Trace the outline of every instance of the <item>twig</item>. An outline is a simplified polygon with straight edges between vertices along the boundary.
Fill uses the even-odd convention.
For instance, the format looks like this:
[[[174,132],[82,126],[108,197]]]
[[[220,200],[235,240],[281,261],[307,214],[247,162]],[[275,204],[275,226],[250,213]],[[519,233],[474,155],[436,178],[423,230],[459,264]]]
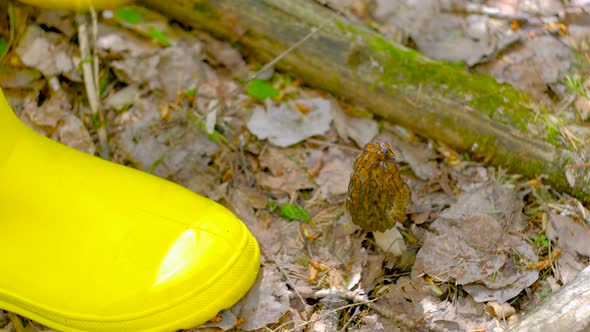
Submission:
[[[7,312],[7,315],[12,324],[15,331],[18,332],[25,332],[25,329],[20,319],[16,314],[11,312]]]
[[[109,150],[104,117],[100,107],[100,101],[98,80],[99,72],[99,61],[96,52],[97,23],[96,12],[91,6],[90,19],[92,23],[92,32],[89,31],[88,24],[89,15],[81,14],[77,15],[79,44],[82,59],[81,64],[86,93],[93,116],[98,117],[99,123],[98,128],[96,128],[101,149],[100,154],[103,159],[109,159]],[[88,36],[91,35],[91,40]],[[89,41],[92,40],[92,44]]]
[[[559,13],[555,15],[540,17],[533,16],[521,11],[516,11],[513,13],[508,13],[497,8],[471,3],[460,4],[454,1],[452,5],[442,9],[443,12],[456,12],[471,14],[483,15],[497,19],[508,20],[516,20],[525,22],[531,25],[539,25],[551,23],[555,23],[559,21],[559,17],[564,15],[566,13]]]
[[[281,273],[286,279],[289,284],[293,289],[293,290],[298,297],[304,307],[308,304],[307,303],[302,296],[295,286],[294,282],[291,279],[285,271],[283,270],[275,256],[271,254],[266,254],[266,250],[262,249],[261,251],[264,256],[268,259],[273,261],[274,262]]]
[[[314,318],[304,322],[295,326],[291,329],[287,330],[287,332],[291,332],[296,331],[302,328],[303,327],[315,322],[316,322],[325,317],[325,315],[330,314],[335,311],[339,311],[357,306],[362,305],[369,305],[373,300],[362,303],[354,303],[342,306],[333,310],[324,312],[317,317]],[[274,329],[270,330],[273,332],[277,332],[282,328],[290,324],[293,321],[291,321],[283,323]]]

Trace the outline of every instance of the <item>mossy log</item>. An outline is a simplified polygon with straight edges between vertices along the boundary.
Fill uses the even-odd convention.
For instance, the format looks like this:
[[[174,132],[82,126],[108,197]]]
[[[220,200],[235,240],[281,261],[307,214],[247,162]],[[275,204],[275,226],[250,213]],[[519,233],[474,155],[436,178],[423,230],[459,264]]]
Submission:
[[[531,178],[544,177],[545,181],[559,191],[566,192],[586,202],[590,201],[590,170],[585,153],[577,151],[562,134],[562,123],[525,95],[507,84],[499,84],[489,76],[471,73],[448,64],[431,60],[414,51],[386,40],[381,34],[357,22],[352,21],[315,2],[307,0],[142,0],[149,6],[175,19],[240,45],[245,52],[253,52],[263,60],[274,58],[309,34],[312,29],[322,28],[277,63],[277,68],[296,75],[309,85],[329,91],[342,98],[358,103],[377,115],[411,129],[419,135],[437,140],[463,152],[469,152],[477,158]]]
[[[527,313],[524,316],[517,324],[508,329],[509,332],[533,332],[556,331],[578,332],[589,331],[590,327],[590,266],[584,269],[576,278],[564,286],[556,293],[551,296]]]

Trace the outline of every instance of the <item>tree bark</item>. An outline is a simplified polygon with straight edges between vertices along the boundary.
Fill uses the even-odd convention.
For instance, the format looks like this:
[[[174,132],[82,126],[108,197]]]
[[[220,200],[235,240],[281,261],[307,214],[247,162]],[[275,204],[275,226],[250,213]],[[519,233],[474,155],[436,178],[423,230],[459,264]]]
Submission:
[[[537,306],[529,313],[525,314],[521,321],[508,329],[509,332],[537,332],[552,331],[581,332],[590,330],[590,266],[584,269],[574,280],[564,286],[556,293]]]
[[[499,84],[489,76],[471,73],[444,63],[433,61],[414,51],[388,41],[380,34],[359,23],[348,20],[327,8],[309,0],[142,0],[149,6],[182,22],[207,31],[218,37],[235,42],[246,52],[254,52],[265,61],[274,58],[309,34],[312,29],[322,28],[277,63],[278,68],[298,76],[306,83],[366,107],[375,114],[404,126],[422,136],[442,142],[460,151],[470,152],[475,158],[497,165],[530,178],[544,177],[547,183],[586,202],[590,202],[590,164],[587,152],[576,151],[568,139],[563,137],[560,122],[545,109],[507,84]]]

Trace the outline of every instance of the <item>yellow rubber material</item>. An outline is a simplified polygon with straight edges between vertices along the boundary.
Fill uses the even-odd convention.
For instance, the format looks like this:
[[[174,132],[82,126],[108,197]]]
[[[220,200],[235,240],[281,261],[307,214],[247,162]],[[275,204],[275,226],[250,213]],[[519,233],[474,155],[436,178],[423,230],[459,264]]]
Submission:
[[[120,5],[130,2],[134,0],[20,0],[21,2],[45,8],[52,9],[60,9],[67,10],[84,11],[93,6],[95,10],[106,9],[113,9]]]
[[[0,308],[12,311],[61,331],[169,331],[196,326],[212,318],[219,310],[230,307],[244,295],[254,282],[259,269],[259,249],[256,241],[243,223],[224,207],[166,180],[74,150],[37,134],[16,117],[0,90],[0,251],[3,257],[0,266]]]

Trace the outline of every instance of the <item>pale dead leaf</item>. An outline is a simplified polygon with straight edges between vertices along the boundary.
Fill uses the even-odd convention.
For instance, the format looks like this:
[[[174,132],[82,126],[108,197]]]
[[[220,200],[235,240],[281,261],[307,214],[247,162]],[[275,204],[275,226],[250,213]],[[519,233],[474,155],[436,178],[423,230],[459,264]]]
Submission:
[[[493,301],[486,304],[486,312],[488,312],[492,317],[496,317],[501,319],[505,319],[515,314],[516,314],[516,309],[513,307],[508,303],[502,303],[502,304],[496,301]]]
[[[578,254],[585,256],[590,256],[590,226],[576,222],[568,216],[560,215],[550,211],[549,216],[549,222],[546,232],[547,238],[553,241],[557,241],[559,247],[562,251],[567,252],[573,255]]]
[[[495,177],[491,176],[496,172],[490,167],[489,169],[479,165],[475,164],[473,165],[467,165],[460,173],[455,175],[456,177],[456,187],[462,192],[470,192],[482,186],[482,184],[490,181]]]
[[[397,227],[393,227],[383,232],[373,232],[373,236],[378,247],[385,253],[391,255],[395,257],[401,256],[407,249],[402,236]]]
[[[428,296],[421,301],[415,309],[418,315],[424,320],[426,329],[430,331],[475,331],[479,330],[492,331],[497,325],[494,319],[485,315],[472,315],[470,310],[465,314],[460,313],[454,303],[450,301],[442,301],[431,296]]]
[[[476,283],[464,285],[463,289],[468,293],[472,295],[477,302],[486,302],[494,300],[500,302],[506,302],[515,297],[528,287],[538,280],[539,274],[537,270],[533,269],[524,270],[514,266],[513,261],[509,259],[507,263],[501,268],[497,276],[490,277],[483,279],[484,285]],[[525,252],[524,257],[528,260],[533,261],[538,259],[530,247],[522,246],[515,249]]]
[[[468,294],[464,296],[459,296],[457,299],[457,313],[465,317],[471,317],[469,316],[478,317],[483,313],[484,309],[484,305],[475,301],[471,295]]]
[[[35,25],[30,25],[16,48],[16,52],[24,63],[28,66],[35,68],[42,72],[47,77],[62,74],[66,75],[72,79],[80,80],[80,76],[76,72],[76,64],[73,59],[73,50],[71,46],[64,36],[54,32],[47,32]]]
[[[538,271],[533,269],[523,269],[516,267],[523,262],[536,262],[538,258],[529,243],[509,233],[515,227],[514,222],[521,218],[522,200],[518,199],[516,193],[510,188],[494,183],[490,183],[473,191],[461,194],[455,203],[441,213],[439,217],[430,227],[438,234],[428,237],[419,252],[412,270],[413,277],[423,272],[443,280],[453,280],[460,284],[479,302],[493,300],[504,302],[519,294],[524,289],[538,279]]]
[[[458,15],[442,12],[440,2],[435,0],[424,0],[420,1],[410,0],[396,1],[378,0],[374,14],[383,21],[399,27],[415,41],[420,51],[432,58],[453,61],[461,61],[471,65],[475,64],[485,56],[493,52],[496,44],[494,37],[498,32],[495,26],[490,24],[487,16],[473,15]]]
[[[179,111],[168,121],[161,121],[158,109],[159,100],[141,100],[128,111],[119,116],[116,121],[121,128],[112,139],[116,154],[116,160],[120,162],[130,162],[140,169],[154,174],[164,178],[171,178],[177,182],[185,181],[207,168],[212,156],[219,148],[216,144],[210,141],[205,133],[201,131],[197,124],[186,119],[183,112]]]
[[[196,109],[203,111],[212,110],[214,106],[221,102],[233,92],[239,89],[237,83],[231,80],[224,79],[218,75],[207,63],[203,62],[200,65],[201,75],[196,87],[198,90],[198,96],[195,100]],[[233,97],[232,103],[239,104],[241,100],[247,98],[243,95]],[[245,112],[238,112],[238,116],[245,118],[247,116]],[[245,127],[241,121],[240,128]]]
[[[138,35],[125,29],[115,26],[98,23],[97,49],[103,53],[110,53],[127,57],[136,57],[152,55],[161,49],[158,45],[138,36]]]
[[[270,143],[280,147],[287,147],[298,143],[307,138],[317,135],[323,135],[329,130],[332,119],[330,111],[330,103],[327,99],[313,98],[311,99],[301,99],[293,101],[292,104],[298,104],[308,106],[310,111],[305,114],[296,110],[294,107],[290,107],[288,103],[276,104],[269,100],[267,100],[265,107],[257,106],[254,111],[247,125],[248,129],[260,140],[268,139]]]
[[[214,171],[207,169],[203,169],[202,171],[195,174],[183,182],[179,183],[194,192],[203,196],[216,200],[223,196],[216,191],[219,187],[217,183],[217,177]]]
[[[29,103],[24,104],[24,108],[21,116],[26,116],[30,123],[43,131],[47,134],[52,134],[57,128],[59,122],[62,118],[67,110],[71,110],[71,104],[66,94],[61,90],[52,94],[50,98],[47,100],[39,107],[35,104]]]
[[[262,268],[256,281],[244,298],[230,309],[233,314],[239,317],[245,318],[245,323],[241,324],[238,328],[248,331],[259,329],[276,322],[290,309],[289,292],[281,274],[275,266],[265,264]]]
[[[367,290],[372,289],[375,283],[384,273],[383,268],[384,259],[385,259],[383,254],[374,254],[368,255],[362,274],[361,283],[361,287]]]
[[[299,229],[299,224],[294,222],[290,223],[285,221],[277,215],[266,210],[262,210],[255,213],[254,205],[259,204],[250,200],[250,191],[246,190],[230,190],[228,199],[231,205],[231,210],[241,219],[256,238],[262,250],[265,254],[276,258],[277,262],[271,262],[274,264],[279,263],[282,268],[291,268],[296,260],[295,255],[299,255],[299,252],[302,245],[298,235]],[[304,271],[303,267],[300,266],[295,268]]]
[[[549,35],[542,35],[533,39],[527,38],[507,51],[502,58],[479,67],[480,70],[492,75],[501,83],[507,82],[519,89],[526,92],[534,98],[550,103],[552,102],[547,93],[547,89],[548,85],[554,85],[561,82],[571,66],[571,62],[573,58],[571,50],[557,38]]]
[[[557,261],[557,266],[558,276],[563,285],[574,279],[586,266],[577,261],[576,255],[567,252],[563,252],[560,256]]]
[[[494,50],[497,41],[494,38],[494,26],[490,25],[488,17],[477,15],[460,16],[452,14],[442,13],[436,13],[427,20],[425,20],[415,33],[409,33],[416,42],[420,51],[429,57],[440,60],[457,61],[461,61],[471,66],[477,63],[485,56],[491,54]]]
[[[352,139],[356,143],[358,147],[363,147],[373,139],[379,132],[379,128],[377,122],[373,119],[353,117],[346,114],[344,112],[337,102],[333,97],[330,101],[330,108],[332,116],[334,120],[334,125],[339,136],[344,140]]]
[[[346,155],[339,149],[335,147],[331,147],[322,157],[325,162],[319,173],[315,178],[315,182],[319,185],[323,197],[327,198],[331,196],[342,195],[347,193],[350,176],[354,160],[353,156]]]
[[[57,130],[54,135],[57,140],[62,143],[77,150],[85,152],[93,156],[96,151],[96,148],[87,129],[79,118],[70,112],[66,112],[60,121]]]
[[[193,87],[196,81],[202,79],[200,44],[189,45],[179,44],[177,46],[169,47],[160,51],[160,59],[157,67],[159,84],[169,100],[175,100],[179,93],[183,92]]]
[[[12,88],[30,89],[40,91],[45,84],[45,82],[42,78],[42,74],[37,70],[32,68],[28,68],[16,69],[12,67],[6,66],[0,66],[0,85],[3,89]]]
[[[418,253],[412,271],[412,276],[416,277],[423,272],[442,280],[454,280],[459,284],[463,285],[468,283],[477,282],[489,277],[506,263],[508,257],[502,252],[494,252],[494,245],[503,234],[503,229],[494,217],[487,216],[480,216],[463,219],[437,219],[432,226],[437,231],[439,235],[428,238]],[[482,238],[481,234],[487,234]]]
[[[390,285],[388,292],[378,298],[376,302],[381,305],[386,306],[392,314],[396,315],[401,314],[413,315],[415,309],[419,302],[430,294],[424,286],[425,284],[423,278],[410,278],[406,276],[401,276],[395,283]],[[410,319],[419,317],[409,317]]]
[[[113,109],[117,111],[121,111],[125,109],[134,104],[139,92],[138,85],[132,84],[117,91],[111,94],[104,100],[104,104],[105,108],[109,109]]]
[[[358,285],[362,278],[362,274],[363,268],[366,264],[368,256],[368,251],[364,248],[360,248],[354,256],[350,260],[347,268],[348,272],[345,287],[347,290],[351,290]],[[332,271],[337,271],[336,269]]]
[[[298,190],[312,188],[315,186],[307,172],[303,167],[305,157],[303,153],[300,149],[280,149],[273,147],[269,147],[263,154],[259,156],[259,160],[261,168],[268,168],[270,173],[264,172],[259,172],[255,175],[258,184],[273,191],[292,193]]]
[[[455,203],[441,213],[440,217],[451,219],[463,218],[469,216],[493,216],[503,222],[509,221],[513,227],[520,227],[522,222],[521,212],[523,207],[523,203],[514,189],[496,182],[489,182],[474,190],[461,194],[457,199]]]
[[[224,331],[228,331],[237,324],[238,318],[229,310],[223,310],[218,314],[222,317],[218,322],[214,323],[210,321],[200,326],[193,331],[206,332],[206,331],[213,332],[219,332],[213,328],[218,328]]]
[[[213,65],[223,64],[227,68],[233,71],[239,70],[245,66],[246,64],[242,57],[241,53],[229,44],[230,43],[220,41],[205,34],[203,34],[199,37],[204,41],[204,52],[208,62]],[[260,77],[259,77],[261,79],[265,79]]]
[[[128,57],[121,60],[111,62],[111,66],[115,74],[119,80],[128,84],[146,85],[151,89],[155,89],[160,87],[158,79],[158,73],[157,66],[160,60],[159,54],[152,54],[147,56],[135,57]]]
[[[385,132],[378,136],[381,139],[387,141],[390,145],[396,156],[397,160],[408,163],[416,175],[422,179],[427,180],[434,179],[441,176],[441,172],[435,159],[437,156],[435,152],[428,148],[427,144],[420,142],[409,143],[401,139],[396,135],[390,132]]]
[[[73,37],[77,31],[74,24],[74,16],[72,12],[65,10],[41,10],[40,14],[36,18],[36,22],[56,29],[60,31],[64,34],[69,38]]]

